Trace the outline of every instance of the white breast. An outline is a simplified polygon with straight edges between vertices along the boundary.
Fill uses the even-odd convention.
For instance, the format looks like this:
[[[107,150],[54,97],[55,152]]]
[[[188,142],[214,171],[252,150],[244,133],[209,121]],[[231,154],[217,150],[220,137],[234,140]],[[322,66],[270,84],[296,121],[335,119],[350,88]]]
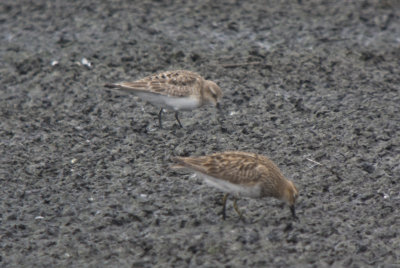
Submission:
[[[194,97],[173,97],[157,94],[145,92],[140,92],[138,91],[133,94],[137,95],[140,98],[158,107],[177,111],[180,110],[192,110],[200,106],[200,100]]]
[[[174,109],[175,110],[192,110],[199,107],[200,105],[200,100],[194,97],[185,97],[177,98],[173,97],[169,97],[165,99],[165,101],[166,105]]]
[[[260,185],[257,184],[253,186],[249,186],[234,184],[227,181],[203,174],[204,173],[197,172],[198,176],[204,179],[207,184],[216,188],[224,192],[232,194],[238,197],[243,196],[245,197],[258,198],[261,196],[261,189]]]

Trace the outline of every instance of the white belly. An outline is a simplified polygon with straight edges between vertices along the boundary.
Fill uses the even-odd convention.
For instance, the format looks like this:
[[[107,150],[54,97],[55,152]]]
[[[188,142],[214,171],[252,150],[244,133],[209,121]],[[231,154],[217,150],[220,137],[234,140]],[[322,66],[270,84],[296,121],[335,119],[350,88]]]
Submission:
[[[234,184],[227,181],[203,174],[204,173],[197,172],[198,176],[204,179],[207,184],[220,190],[224,192],[229,193],[238,197],[242,196],[244,197],[259,198],[261,195],[261,189],[260,185],[249,186]]]
[[[172,97],[156,94],[144,92],[135,92],[135,96],[136,95],[143,100],[144,100],[160,108],[166,108],[166,109],[178,111],[179,110],[192,110],[199,107],[200,106],[200,102],[197,98],[191,97]]]

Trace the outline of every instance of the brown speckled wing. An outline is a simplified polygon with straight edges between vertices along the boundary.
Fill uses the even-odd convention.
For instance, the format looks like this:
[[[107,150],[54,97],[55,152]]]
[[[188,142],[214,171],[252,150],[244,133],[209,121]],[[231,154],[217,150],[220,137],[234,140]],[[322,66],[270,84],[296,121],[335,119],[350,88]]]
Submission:
[[[250,153],[238,152],[224,152],[202,157],[194,158],[189,157],[185,158],[178,158],[177,160],[181,165],[192,169],[199,172],[237,184],[253,185],[263,181],[268,178],[268,180],[279,180],[282,175],[274,163],[266,157],[259,155]]]
[[[189,71],[180,70],[176,71],[170,71],[152,75],[136,81],[132,82],[123,82],[114,84],[124,90],[129,92],[129,90],[136,91],[141,91],[170,96],[177,97],[184,97],[190,95],[199,95],[200,93],[198,89],[202,86],[203,82],[203,78],[199,75]]]

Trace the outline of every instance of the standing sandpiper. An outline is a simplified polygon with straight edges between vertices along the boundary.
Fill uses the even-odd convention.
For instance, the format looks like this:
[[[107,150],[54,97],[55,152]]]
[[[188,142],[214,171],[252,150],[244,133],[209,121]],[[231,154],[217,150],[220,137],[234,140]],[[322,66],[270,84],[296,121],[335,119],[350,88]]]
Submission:
[[[174,159],[178,164],[172,167],[179,168],[187,168],[195,172],[203,178],[206,183],[226,193],[223,199],[223,206],[222,215],[225,220],[225,212],[226,202],[229,194],[234,195],[234,208],[241,218],[242,215],[237,206],[236,201],[240,196],[254,198],[271,197],[279,199],[287,203],[289,206],[293,217],[297,219],[295,212],[295,202],[298,196],[298,191],[293,182],[285,178],[279,169],[271,160],[264,156],[252,153],[233,151],[235,152],[223,152],[201,157],[178,157]]]
[[[105,87],[118,89],[135,95],[161,109],[158,115],[160,129],[162,126],[162,122],[161,117],[163,109],[174,110],[176,119],[181,127],[183,127],[178,117],[178,111],[183,110],[192,110],[207,104],[212,104],[219,108],[219,102],[222,96],[222,92],[219,86],[210,80],[206,80],[198,74],[190,71],[183,70],[169,71],[149,76],[133,82],[125,82],[110,84],[106,84]]]

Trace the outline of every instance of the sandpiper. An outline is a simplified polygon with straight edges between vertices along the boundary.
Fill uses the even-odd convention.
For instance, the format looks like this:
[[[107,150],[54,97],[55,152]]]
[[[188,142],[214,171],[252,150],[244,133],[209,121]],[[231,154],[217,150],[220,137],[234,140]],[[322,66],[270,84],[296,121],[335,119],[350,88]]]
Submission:
[[[164,109],[175,111],[175,117],[181,127],[183,127],[178,117],[178,111],[183,110],[192,110],[207,104],[212,104],[219,108],[219,102],[222,96],[222,92],[219,86],[212,81],[206,80],[198,74],[190,71],[183,70],[169,71],[151,75],[142,79],[132,82],[123,82],[111,84],[106,84],[105,87],[118,89],[135,95],[161,109],[158,115],[160,129],[162,125],[161,115]]]
[[[172,167],[177,168],[187,168],[193,171],[202,177],[208,185],[212,186],[226,193],[223,199],[223,206],[222,215],[225,220],[225,214],[226,202],[229,194],[234,195],[234,208],[241,218],[242,215],[237,206],[236,202],[239,197],[249,197],[254,198],[271,197],[279,199],[287,203],[289,206],[293,217],[297,219],[294,205],[298,195],[298,191],[293,182],[285,178],[277,166],[268,158],[259,154],[235,151],[229,152],[216,153],[211,155],[199,157],[178,157],[173,159],[177,164]]]

